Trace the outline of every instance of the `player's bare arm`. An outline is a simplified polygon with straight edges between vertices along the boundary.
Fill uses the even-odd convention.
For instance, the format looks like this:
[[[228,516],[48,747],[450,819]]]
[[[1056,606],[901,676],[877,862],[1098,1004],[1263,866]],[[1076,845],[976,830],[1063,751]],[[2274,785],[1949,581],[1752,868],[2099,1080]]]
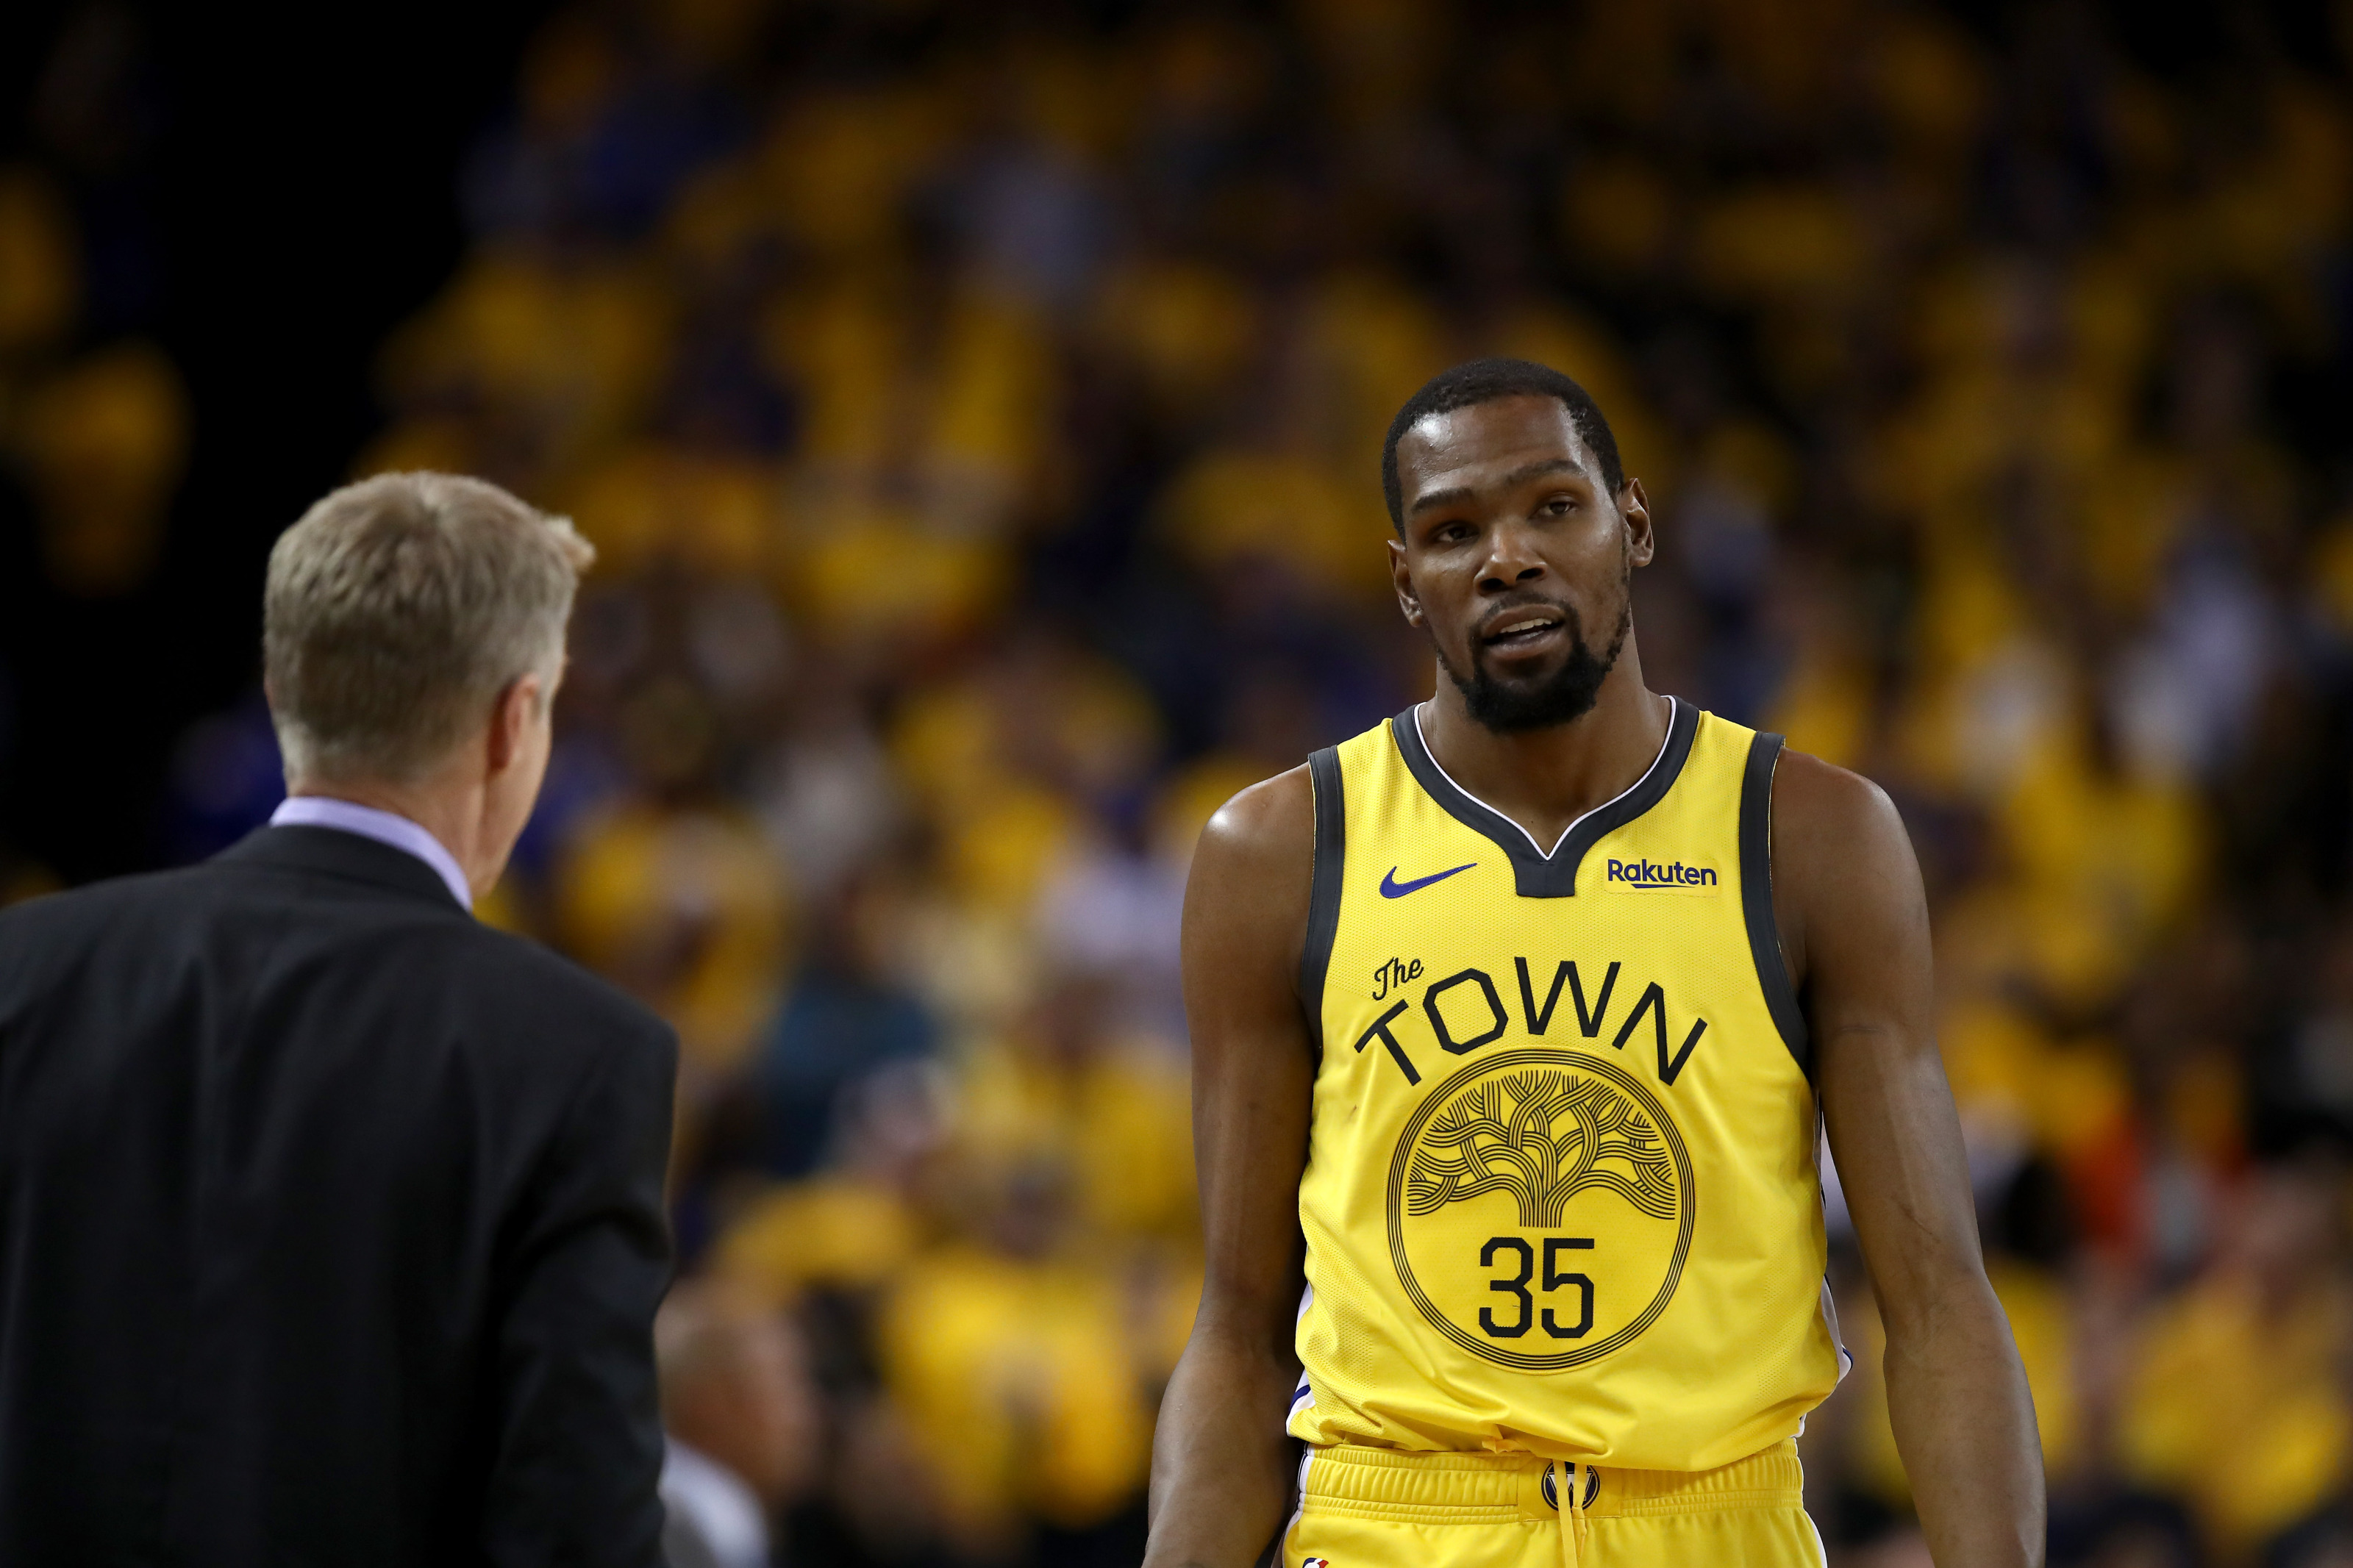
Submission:
[[[1184,913],[1183,969],[1194,1059],[1195,1137],[1206,1247],[1206,1284],[1192,1336],[1165,1395],[1155,1445],[1147,1563],[1164,1568],[1243,1568],[1259,1557],[1280,1527],[1289,1500],[1291,1444],[1282,1420],[1299,1371],[1292,1342],[1302,1281],[1298,1190],[1307,1146],[1314,1051],[1294,985],[1308,915],[1314,851],[1314,806],[1307,768],[1301,767],[1242,792],[1209,822],[1195,856]]]
[[[1894,1428],[1933,1556],[1939,1568],[1990,1568],[2042,1562],[2045,1505],[2041,1452],[2024,1373],[2005,1317],[1984,1272],[1958,1122],[1934,1039],[1929,921],[1915,858],[1894,805],[1870,782],[1802,753],[1784,752],[1774,786],[1774,902],[1783,949],[1810,1024],[1831,1143],[1886,1330],[1885,1375]]]

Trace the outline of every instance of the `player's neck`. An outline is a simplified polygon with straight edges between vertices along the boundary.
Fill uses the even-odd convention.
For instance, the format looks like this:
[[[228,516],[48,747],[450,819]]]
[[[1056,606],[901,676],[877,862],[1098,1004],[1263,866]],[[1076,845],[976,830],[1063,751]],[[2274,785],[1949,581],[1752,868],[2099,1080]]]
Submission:
[[[1423,739],[1442,769],[1463,789],[1517,823],[1541,845],[1551,846],[1575,819],[1619,796],[1636,784],[1658,756],[1672,721],[1672,701],[1643,685],[1637,650],[1630,638],[1588,712],[1566,724],[1504,733],[1474,720],[1461,691],[1441,672],[1433,700],[1420,710]]]

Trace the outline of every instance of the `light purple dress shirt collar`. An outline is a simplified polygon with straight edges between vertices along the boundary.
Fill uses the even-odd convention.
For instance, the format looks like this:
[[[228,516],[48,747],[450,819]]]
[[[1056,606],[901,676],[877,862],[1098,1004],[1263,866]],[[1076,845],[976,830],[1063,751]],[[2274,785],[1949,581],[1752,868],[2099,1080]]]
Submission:
[[[412,819],[392,813],[327,796],[312,795],[288,797],[272,815],[269,825],[321,826],[355,834],[404,851],[423,861],[438,874],[460,907],[471,912],[472,899],[468,880],[454,857],[430,832]]]

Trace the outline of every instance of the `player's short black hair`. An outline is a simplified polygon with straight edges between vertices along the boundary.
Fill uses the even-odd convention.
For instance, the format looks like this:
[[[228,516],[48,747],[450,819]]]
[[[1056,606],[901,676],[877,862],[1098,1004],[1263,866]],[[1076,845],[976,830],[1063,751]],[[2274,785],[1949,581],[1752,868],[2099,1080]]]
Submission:
[[[1509,396],[1532,395],[1556,398],[1567,407],[1578,436],[1599,464],[1604,483],[1613,499],[1625,484],[1620,453],[1608,421],[1586,388],[1566,374],[1536,362],[1490,356],[1454,366],[1429,381],[1406,402],[1388,428],[1382,457],[1382,477],[1385,498],[1393,524],[1402,534],[1402,500],[1396,450],[1403,435],[1421,419]]]

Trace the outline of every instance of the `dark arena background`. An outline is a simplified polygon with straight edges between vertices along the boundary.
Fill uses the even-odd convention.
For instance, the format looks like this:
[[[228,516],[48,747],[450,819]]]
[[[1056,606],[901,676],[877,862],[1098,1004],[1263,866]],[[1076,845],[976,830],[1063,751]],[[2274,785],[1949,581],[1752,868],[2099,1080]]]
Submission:
[[[272,538],[332,485],[387,467],[479,471],[575,518],[602,554],[581,601],[547,796],[488,916],[555,945],[662,1011],[684,1040],[675,1215],[685,1270],[726,1279],[779,1327],[741,1399],[679,1405],[765,1472],[780,1561],[798,1565],[1134,1563],[1153,1415],[1200,1280],[1174,930],[1190,843],[1218,802],[1425,692],[1430,661],[1389,602],[1376,458],[1391,412],[1432,371],[1481,352],[1543,359],[1590,386],[1660,506],[1662,559],[1637,581],[1650,680],[1878,780],[1905,810],[1936,912],[1942,1046],[1965,1121],[1989,1258],[2032,1379],[2052,1487],[2052,1561],[2112,1568],[2353,1565],[2353,5],[1920,5],[1888,0],[1540,5],[1303,0],[1283,6],[658,0],[504,7],[422,0],[398,8],[15,5],[0,32],[0,900],[208,856],[266,818],[280,789],[258,674],[259,575]],[[1877,1320],[1833,1189],[1833,1278],[1858,1369],[1805,1433],[1810,1502],[1838,1565],[1925,1564],[1876,1373]]]

